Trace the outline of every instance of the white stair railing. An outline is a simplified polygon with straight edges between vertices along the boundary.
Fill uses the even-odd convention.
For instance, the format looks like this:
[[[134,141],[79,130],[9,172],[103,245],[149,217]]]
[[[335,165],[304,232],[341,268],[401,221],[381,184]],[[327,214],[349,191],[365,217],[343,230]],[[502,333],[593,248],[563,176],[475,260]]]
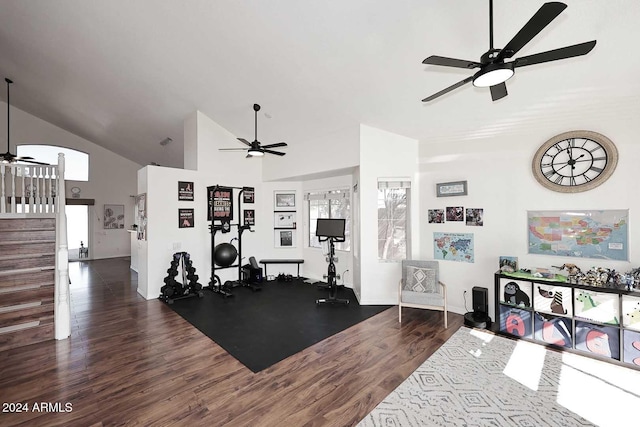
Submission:
[[[65,210],[66,201],[65,198],[65,182],[64,178],[65,162],[64,156],[61,152],[58,156],[57,175],[57,187],[56,194],[61,196],[55,198],[56,226],[56,261],[54,306],[54,317],[55,339],[60,340],[68,338],[71,333],[69,289],[68,244],[67,239],[67,222]]]
[[[53,216],[56,212],[55,195],[58,194],[59,165],[29,165],[0,163],[0,217],[10,218],[15,217],[40,217]]]

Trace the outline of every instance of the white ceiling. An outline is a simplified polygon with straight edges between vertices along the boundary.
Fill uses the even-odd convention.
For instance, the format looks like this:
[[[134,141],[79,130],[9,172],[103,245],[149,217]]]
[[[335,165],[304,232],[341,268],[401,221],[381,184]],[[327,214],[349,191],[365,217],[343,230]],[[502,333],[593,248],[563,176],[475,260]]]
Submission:
[[[596,48],[587,56],[517,69],[515,76],[507,82],[509,96],[493,103],[488,90],[467,85],[425,105],[419,100],[471,75],[471,71],[422,65],[421,60],[433,54],[477,61],[488,48],[488,0],[239,0],[54,0],[0,0],[0,76],[13,79],[10,104],[144,165],[153,162],[173,166],[182,166],[183,118],[198,109],[237,136],[253,140],[253,103],[260,103],[258,138],[264,143],[305,144],[359,123],[434,143],[492,137],[497,134],[521,134],[539,120],[552,121],[597,110],[604,114],[626,114],[635,121],[640,114],[640,54],[640,4],[634,0],[564,0],[569,7],[515,56],[522,56],[596,39]],[[499,48],[506,44],[540,7],[543,1],[494,0],[494,45]],[[164,148],[158,143],[168,136],[175,141]]]

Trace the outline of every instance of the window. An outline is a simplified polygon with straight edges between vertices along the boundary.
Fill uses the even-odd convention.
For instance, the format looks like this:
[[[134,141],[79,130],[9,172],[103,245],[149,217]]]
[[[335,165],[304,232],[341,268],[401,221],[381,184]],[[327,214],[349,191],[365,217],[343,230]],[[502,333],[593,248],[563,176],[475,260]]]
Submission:
[[[307,193],[304,199],[308,201],[309,221],[309,247],[321,248],[322,246],[316,234],[316,220],[319,218],[332,218],[345,219],[345,242],[335,243],[335,250],[350,251],[350,202],[348,190],[334,190],[325,192]]]
[[[378,259],[392,261],[405,259],[409,259],[409,252],[410,244],[409,237],[410,181],[378,181]]]
[[[43,145],[17,145],[17,156],[31,156],[37,161],[47,163],[54,165],[58,164],[58,153],[63,153],[65,158],[65,180],[82,181],[89,181],[89,154],[69,148],[55,146]]]

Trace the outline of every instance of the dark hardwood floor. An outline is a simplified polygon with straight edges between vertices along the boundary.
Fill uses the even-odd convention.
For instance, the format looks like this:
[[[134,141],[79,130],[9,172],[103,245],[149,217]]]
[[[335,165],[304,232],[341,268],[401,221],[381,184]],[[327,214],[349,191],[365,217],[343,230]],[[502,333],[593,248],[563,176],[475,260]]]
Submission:
[[[71,263],[72,337],[62,341],[50,341],[0,353],[0,400],[4,410],[13,409],[8,403],[28,404],[29,412],[15,413],[0,412],[0,426],[100,426],[104,425],[153,426],[187,425],[196,426],[353,426],[365,416],[452,335],[463,323],[462,316],[450,313],[448,330],[443,328],[442,313],[404,308],[402,326],[398,322],[396,306],[256,374],[252,372],[158,300],[146,301],[136,293],[137,275],[129,270],[129,258]]]

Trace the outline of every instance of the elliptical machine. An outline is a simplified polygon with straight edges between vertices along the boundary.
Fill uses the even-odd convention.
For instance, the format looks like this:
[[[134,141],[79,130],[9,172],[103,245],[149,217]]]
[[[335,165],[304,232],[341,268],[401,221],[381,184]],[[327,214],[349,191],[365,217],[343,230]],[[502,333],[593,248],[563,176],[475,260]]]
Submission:
[[[349,305],[350,299],[337,299],[337,289],[338,291],[337,281],[340,277],[336,272],[335,261],[337,261],[337,257],[335,257],[335,242],[345,242],[345,219],[340,219],[318,218],[316,228],[316,235],[321,242],[329,241],[329,253],[327,260],[329,263],[326,277],[327,281],[327,287],[329,291],[329,298],[316,299],[316,305],[325,304],[340,304]]]

